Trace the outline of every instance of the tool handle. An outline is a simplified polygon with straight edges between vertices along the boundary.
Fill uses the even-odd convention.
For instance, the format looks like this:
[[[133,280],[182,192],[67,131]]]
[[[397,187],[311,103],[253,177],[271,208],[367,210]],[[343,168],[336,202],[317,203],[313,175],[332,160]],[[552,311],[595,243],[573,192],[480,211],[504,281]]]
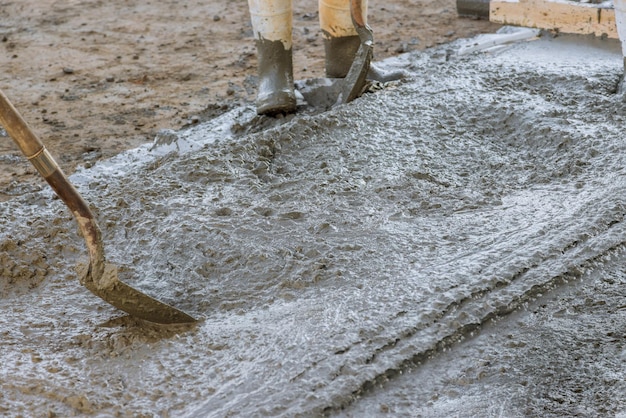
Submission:
[[[0,121],[9,135],[18,146],[27,159],[31,162],[40,174],[48,181],[55,191],[68,205],[73,212],[77,211],[86,212],[80,208],[83,204],[82,199],[73,186],[66,177],[58,165],[39,138],[35,134],[17,110],[8,99],[4,92],[0,91]],[[81,213],[81,215],[88,215],[88,213]]]
[[[367,26],[366,21],[365,11],[363,5],[363,0],[351,0],[350,5],[351,11],[351,15],[354,25],[358,28],[363,28]]]
[[[27,159],[34,165],[37,170],[46,180],[54,173],[60,169],[43,144],[30,128],[27,123],[2,91],[0,91],[0,121],[9,135],[18,146]]]
[[[41,152],[44,147],[41,141],[35,135],[4,93],[0,90],[0,121],[9,135],[16,143],[19,147],[24,155],[29,159]]]
[[[68,207],[75,217],[86,241],[93,267],[104,269],[104,251],[101,239],[101,233],[94,216],[87,204],[63,172],[41,141],[34,133],[4,93],[0,89],[0,121],[9,135],[28,159],[56,193]]]
[[[350,0],[350,8],[351,18],[361,42],[361,44],[365,44],[369,46],[373,45],[373,34],[372,30],[367,23],[366,0]]]

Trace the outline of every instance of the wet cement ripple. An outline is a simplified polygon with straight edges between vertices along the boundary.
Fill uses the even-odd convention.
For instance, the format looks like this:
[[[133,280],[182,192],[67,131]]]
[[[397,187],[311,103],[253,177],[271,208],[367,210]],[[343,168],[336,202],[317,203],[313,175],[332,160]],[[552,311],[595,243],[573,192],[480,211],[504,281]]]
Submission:
[[[203,318],[197,327],[160,329],[126,318],[79,287],[71,273],[75,262],[85,257],[74,224],[50,193],[18,198],[0,205],[0,243],[3,265],[0,331],[4,341],[0,354],[10,360],[1,370],[0,413],[36,413],[49,410],[56,413],[167,414],[196,416],[334,414],[379,383],[394,378],[485,326],[492,318],[515,311],[536,296],[572,278],[580,278],[586,265],[623,244],[626,188],[623,172],[626,145],[621,137],[626,108],[616,90],[622,59],[612,50],[597,50],[594,65],[581,65],[575,44],[558,44],[572,52],[565,59],[550,53],[554,41],[539,41],[496,56],[477,55],[441,62],[434,53],[408,55],[402,64],[415,74],[409,81],[322,114],[303,114],[268,129],[247,129],[257,122],[250,109],[238,109],[191,131],[179,133],[167,144],[145,147],[73,176],[87,199],[97,208],[110,260],[121,267],[121,277],[136,287]]]

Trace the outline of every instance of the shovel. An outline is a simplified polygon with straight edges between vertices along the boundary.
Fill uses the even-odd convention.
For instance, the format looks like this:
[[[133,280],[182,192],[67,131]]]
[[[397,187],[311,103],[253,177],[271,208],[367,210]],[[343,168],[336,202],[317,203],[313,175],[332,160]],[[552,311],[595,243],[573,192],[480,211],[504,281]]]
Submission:
[[[350,68],[345,78],[312,78],[296,82],[296,87],[308,104],[318,108],[324,108],[329,109],[338,104],[345,104],[359,97],[364,90],[373,55],[373,32],[365,22],[365,11],[363,5],[363,0],[350,0],[351,18],[360,39],[360,45],[355,55]]]
[[[343,85],[338,101],[342,103],[347,103],[355,99],[361,95],[366,84],[366,79],[370,66],[373,55],[373,33],[370,27],[366,23],[366,16],[364,8],[364,0],[350,0],[350,4],[351,18],[361,42],[349,71],[342,83]]]
[[[51,156],[43,144],[30,128],[2,91],[0,91],[0,122],[27,158],[71,211],[75,218],[86,242],[90,261],[79,281],[90,291],[108,303],[131,315],[147,321],[163,324],[174,324],[196,322],[193,317],[169,305],[155,299],[124,283],[119,280],[116,266],[106,262],[101,233],[91,210]]]

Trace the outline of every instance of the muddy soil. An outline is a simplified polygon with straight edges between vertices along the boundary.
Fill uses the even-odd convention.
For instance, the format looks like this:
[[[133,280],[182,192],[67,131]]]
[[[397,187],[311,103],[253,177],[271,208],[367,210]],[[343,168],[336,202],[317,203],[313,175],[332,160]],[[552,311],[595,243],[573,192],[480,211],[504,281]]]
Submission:
[[[0,12],[0,87],[10,98],[68,172],[72,172],[77,165],[88,165],[143,143],[151,142],[161,128],[175,129],[204,120],[232,107],[254,100],[256,85],[256,57],[246,1],[204,1],[72,0],[21,0],[1,2]],[[458,38],[495,30],[498,26],[485,21],[457,17],[455,0],[399,0],[371,3],[370,24],[375,29],[376,43],[375,56],[378,60],[412,50],[421,50]],[[294,1],[295,78],[317,77],[323,75],[323,46],[318,27],[316,2]],[[22,185],[24,181],[33,177],[34,170],[21,160],[14,145],[7,139],[0,142],[0,201],[32,189],[32,184]]]

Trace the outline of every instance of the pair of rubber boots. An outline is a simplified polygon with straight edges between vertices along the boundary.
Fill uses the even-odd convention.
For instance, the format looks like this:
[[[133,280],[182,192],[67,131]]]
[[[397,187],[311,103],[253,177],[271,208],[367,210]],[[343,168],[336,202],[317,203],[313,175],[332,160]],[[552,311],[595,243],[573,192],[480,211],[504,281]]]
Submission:
[[[292,49],[286,49],[282,41],[271,41],[257,38],[256,43],[258,59],[258,71],[259,75],[257,101],[257,114],[273,116],[279,114],[293,113],[296,109],[296,99],[294,91]],[[326,58],[325,72],[328,78],[342,78],[347,75],[355,55],[360,45],[359,35],[342,37],[330,37],[324,39]]]

